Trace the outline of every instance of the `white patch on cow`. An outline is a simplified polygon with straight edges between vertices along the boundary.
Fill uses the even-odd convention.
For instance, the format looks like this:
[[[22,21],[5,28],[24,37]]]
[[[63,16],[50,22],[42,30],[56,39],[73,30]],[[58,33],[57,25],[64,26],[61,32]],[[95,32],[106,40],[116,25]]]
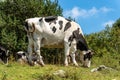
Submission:
[[[91,61],[87,59],[88,60],[85,60],[84,66],[89,67],[90,67],[91,63]]]

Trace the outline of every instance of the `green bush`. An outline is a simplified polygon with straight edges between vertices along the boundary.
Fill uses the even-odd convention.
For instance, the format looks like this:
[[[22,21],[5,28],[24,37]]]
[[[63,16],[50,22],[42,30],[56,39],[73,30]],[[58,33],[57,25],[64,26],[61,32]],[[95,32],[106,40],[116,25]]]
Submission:
[[[28,43],[27,39],[26,32],[24,29],[24,23],[25,19],[33,17],[46,16],[51,16],[51,15],[55,16],[60,15],[62,16],[62,9],[58,4],[58,0],[51,0],[53,1],[49,0],[3,0],[5,1],[0,1],[0,30],[1,28],[0,33],[0,44],[5,45],[11,52],[13,54],[18,51],[21,50],[27,51],[27,47]]]

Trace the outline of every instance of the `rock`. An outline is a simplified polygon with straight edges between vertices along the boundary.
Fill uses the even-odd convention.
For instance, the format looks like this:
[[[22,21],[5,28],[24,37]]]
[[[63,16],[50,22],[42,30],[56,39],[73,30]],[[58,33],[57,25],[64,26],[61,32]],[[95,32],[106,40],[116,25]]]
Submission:
[[[108,67],[107,67],[104,65],[100,65],[99,67],[95,68],[92,69],[91,72],[102,71],[100,70],[107,69],[113,69]]]
[[[66,72],[63,70],[58,70],[54,72],[53,75],[55,75],[61,77],[65,77]]]

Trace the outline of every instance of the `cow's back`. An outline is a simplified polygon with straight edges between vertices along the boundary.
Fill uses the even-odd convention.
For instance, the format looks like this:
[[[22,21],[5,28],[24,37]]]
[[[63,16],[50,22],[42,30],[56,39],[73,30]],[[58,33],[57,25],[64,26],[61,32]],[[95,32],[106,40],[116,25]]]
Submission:
[[[75,22],[67,19],[60,16],[58,16],[57,19],[56,19],[52,21],[46,22],[46,20],[44,24],[50,25],[46,28],[50,28],[46,30],[50,30],[53,32],[49,32],[45,30],[47,29],[44,29],[44,33],[41,35],[43,36],[42,41],[41,43],[43,47],[52,48],[63,48],[65,37],[66,39],[70,39],[69,38],[73,33],[73,31],[77,30],[79,27],[81,32],[79,33],[82,33],[80,26]]]
[[[49,17],[45,18],[47,17],[34,18],[26,19],[26,20],[29,24],[30,26],[30,23],[32,27],[33,25],[35,29],[30,31],[35,31],[31,33],[33,34],[32,35],[28,35],[28,38],[32,41],[36,40],[35,39],[35,38],[40,37],[41,39],[41,47],[56,48],[63,48],[64,42],[65,40],[68,41],[69,37],[74,34],[72,33],[79,28],[79,33],[82,33],[83,34],[79,24],[77,24],[77,23],[73,21],[60,16],[56,16],[58,17]],[[32,37],[33,39],[33,40],[29,38]]]

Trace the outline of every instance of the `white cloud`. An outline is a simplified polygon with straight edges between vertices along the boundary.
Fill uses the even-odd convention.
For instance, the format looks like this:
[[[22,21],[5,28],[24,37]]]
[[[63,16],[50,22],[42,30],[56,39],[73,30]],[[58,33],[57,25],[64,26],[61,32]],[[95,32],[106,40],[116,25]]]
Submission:
[[[87,12],[85,10],[81,10],[77,7],[72,8],[74,9],[64,11],[63,14],[64,16],[69,17],[69,16],[73,18],[76,18],[80,16],[82,16]]]
[[[108,25],[110,26],[108,27],[112,27],[112,26],[115,21],[111,20],[110,20],[106,22],[101,25],[105,27]]]
[[[100,8],[100,11],[107,13],[108,12],[112,10],[112,9],[104,7]]]
[[[89,10],[88,11],[89,16],[90,14],[93,15],[97,13],[99,11],[94,7]]]
[[[77,17],[81,15],[78,7],[74,7],[70,12],[70,13],[73,17]]]
[[[110,11],[111,11],[111,9],[106,7],[102,7],[98,9],[96,7],[92,7],[92,8],[88,10],[84,9],[80,9],[79,7],[74,7],[70,10],[67,10],[63,12],[63,14],[65,17],[69,17],[70,15],[70,17],[78,19],[78,17],[84,17],[82,18],[88,17],[101,13],[106,13]]]

